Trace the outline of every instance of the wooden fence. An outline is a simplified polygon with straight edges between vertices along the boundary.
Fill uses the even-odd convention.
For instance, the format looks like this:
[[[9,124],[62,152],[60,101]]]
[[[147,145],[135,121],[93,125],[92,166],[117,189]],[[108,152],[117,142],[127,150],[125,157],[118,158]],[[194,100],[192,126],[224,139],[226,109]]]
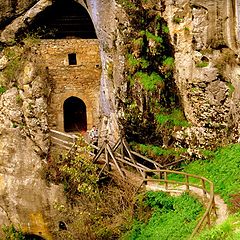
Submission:
[[[170,170],[152,170],[150,171],[144,171],[144,175],[143,182],[146,186],[148,182],[153,182],[162,183],[165,189],[170,191],[173,186],[180,185],[185,185],[186,187],[185,191],[191,191],[190,187],[194,187],[202,190],[205,197],[209,199],[206,210],[203,216],[195,228],[190,238],[191,239],[201,230],[207,225],[210,226],[211,224],[211,217],[213,212],[216,216],[216,209],[214,197],[214,187],[213,183],[209,180],[203,177],[187,173]],[[178,180],[172,180],[168,178],[171,173],[171,177],[174,176],[183,176],[183,180],[178,177]],[[152,174],[156,175],[159,177],[157,179],[153,178]],[[193,182],[191,181],[189,180],[193,180]],[[197,182],[199,183],[194,183]]]

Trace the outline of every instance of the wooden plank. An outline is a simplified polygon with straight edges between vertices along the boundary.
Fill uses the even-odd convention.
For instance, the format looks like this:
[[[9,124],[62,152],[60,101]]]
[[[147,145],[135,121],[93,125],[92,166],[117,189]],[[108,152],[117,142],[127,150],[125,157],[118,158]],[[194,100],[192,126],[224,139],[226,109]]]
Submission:
[[[108,151],[114,162],[120,174],[123,178],[125,178],[124,174],[121,169],[117,162],[115,157],[112,151],[110,146],[108,145],[110,144],[106,144],[107,151]]]
[[[155,161],[148,158],[134,151],[131,151],[132,154],[141,158],[144,160],[156,165],[160,168],[162,168],[164,167],[160,164],[156,162]]]

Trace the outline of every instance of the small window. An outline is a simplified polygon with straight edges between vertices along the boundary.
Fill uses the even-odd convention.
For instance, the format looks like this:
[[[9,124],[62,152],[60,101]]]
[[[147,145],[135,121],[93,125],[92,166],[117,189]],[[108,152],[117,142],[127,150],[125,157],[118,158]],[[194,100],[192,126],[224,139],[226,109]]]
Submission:
[[[72,54],[68,54],[69,65],[77,65],[76,53],[70,53]]]

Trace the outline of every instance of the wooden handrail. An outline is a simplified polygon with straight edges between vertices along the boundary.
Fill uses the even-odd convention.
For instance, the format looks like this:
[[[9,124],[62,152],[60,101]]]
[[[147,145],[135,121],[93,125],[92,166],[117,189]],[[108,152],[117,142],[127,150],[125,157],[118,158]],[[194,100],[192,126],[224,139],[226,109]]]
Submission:
[[[169,188],[169,183],[176,184],[182,184],[186,185],[186,190],[189,190],[189,186],[196,187],[202,190],[204,195],[209,194],[209,202],[207,206],[206,210],[203,216],[196,226],[191,235],[190,239],[191,239],[202,229],[208,224],[210,226],[211,222],[210,216],[213,210],[216,215],[216,213],[214,195],[214,186],[212,182],[204,177],[203,177],[196,175],[183,172],[179,172],[171,170],[145,170],[143,176],[145,176],[143,179],[143,183],[147,184],[148,181],[153,182],[164,182],[164,186],[167,191]],[[183,175],[185,180],[185,181],[168,180],[167,178],[168,174],[172,174]],[[160,176],[164,175],[164,179],[159,179],[147,178],[147,173],[154,173],[159,176],[160,174]],[[189,181],[189,177],[201,180],[201,185],[193,184]],[[210,187],[210,188],[209,192],[206,188],[206,183],[208,183]]]
[[[213,210],[216,215],[214,195],[214,187],[213,183],[209,180],[203,177],[188,173],[175,171],[174,170],[162,169],[166,166],[171,166],[171,163],[164,166],[134,151],[127,149],[130,156],[128,157],[124,156],[120,153],[115,152],[115,151],[121,143],[126,144],[122,142],[122,138],[120,138],[113,149],[113,151],[107,141],[105,146],[108,150],[108,153],[104,152],[107,157],[106,162],[107,166],[109,163],[108,154],[110,154],[121,175],[124,177],[124,174],[120,168],[116,160],[133,167],[140,171],[140,172],[143,177],[143,183],[147,183],[148,181],[157,182],[163,182],[166,190],[170,189],[169,188],[169,184],[182,184],[186,185],[186,190],[188,191],[190,190],[190,186],[198,188],[203,190],[203,195],[209,194],[209,202],[207,206],[206,210],[203,216],[195,228],[190,238],[191,239],[202,229],[208,224],[210,226],[211,222],[210,216]],[[68,143],[74,146],[78,137],[77,135],[64,133],[54,130],[50,130],[51,137],[56,140],[59,136],[65,138],[69,139],[71,141],[63,140],[61,142],[62,145]],[[154,165],[157,170],[149,170],[147,167],[133,159],[132,158],[131,154],[141,158],[143,160]],[[185,181],[181,181],[171,180],[168,179],[168,174],[173,174],[180,175],[184,176]],[[99,151],[95,157],[97,158],[103,153],[104,145],[100,148],[96,146],[91,144],[86,141],[87,145],[88,144]],[[189,180],[190,176],[192,178],[198,179],[202,182],[200,185],[191,183]],[[147,173],[153,173],[161,177],[159,179],[147,178]],[[210,187],[209,192],[206,187],[206,183],[208,183]],[[181,162],[177,161],[172,164],[174,164]]]

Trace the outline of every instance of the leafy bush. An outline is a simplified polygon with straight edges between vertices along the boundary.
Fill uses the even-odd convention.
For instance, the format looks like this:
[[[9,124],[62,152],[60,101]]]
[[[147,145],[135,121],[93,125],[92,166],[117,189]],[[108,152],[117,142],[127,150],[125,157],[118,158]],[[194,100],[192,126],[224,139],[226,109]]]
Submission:
[[[153,211],[151,217],[147,223],[142,222],[138,220],[137,216],[131,231],[124,235],[122,239],[139,239],[148,239],[152,240],[163,239],[173,240],[178,239],[187,239],[192,232],[203,209],[201,204],[194,198],[187,194],[183,194],[178,197],[172,197],[165,193],[161,192],[147,192],[145,199],[145,204],[151,207]]]

